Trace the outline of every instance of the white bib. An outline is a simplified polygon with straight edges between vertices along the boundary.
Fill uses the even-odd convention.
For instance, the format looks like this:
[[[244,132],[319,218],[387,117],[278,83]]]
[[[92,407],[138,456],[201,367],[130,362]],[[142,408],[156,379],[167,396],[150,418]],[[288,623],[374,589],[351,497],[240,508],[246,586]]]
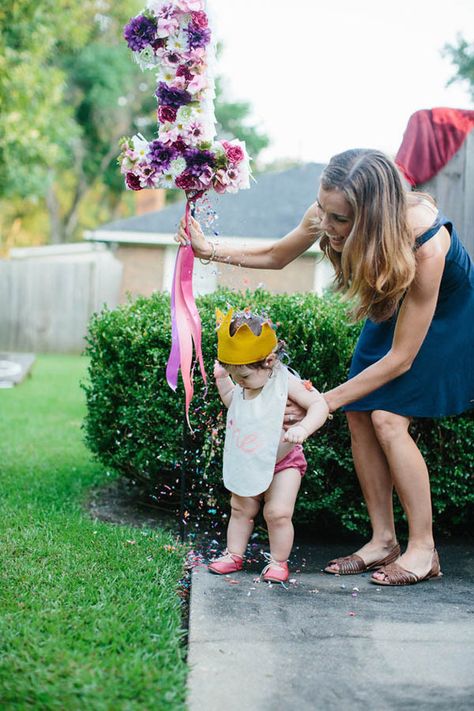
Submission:
[[[272,375],[258,395],[254,399],[244,400],[242,387],[236,384],[230,406],[228,410],[223,462],[223,476],[225,488],[240,496],[255,496],[264,492],[269,486],[273,478],[276,461],[277,452],[281,437],[284,413],[288,392],[288,370],[280,362],[273,370]]]

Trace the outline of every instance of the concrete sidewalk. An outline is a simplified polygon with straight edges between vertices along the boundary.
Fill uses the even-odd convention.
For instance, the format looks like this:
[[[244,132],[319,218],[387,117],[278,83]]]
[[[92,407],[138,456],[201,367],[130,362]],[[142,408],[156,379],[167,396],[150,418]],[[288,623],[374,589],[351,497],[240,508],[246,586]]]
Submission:
[[[444,578],[404,588],[379,587],[369,582],[369,574],[353,576],[330,576],[320,571],[330,558],[351,552],[346,542],[343,547],[333,545],[299,547],[296,557],[302,571],[291,576],[287,588],[254,581],[263,565],[252,564],[249,572],[222,577],[209,574],[205,565],[193,569],[190,610],[188,711],[261,711],[293,708],[323,711],[360,709],[470,711],[474,710],[474,551],[472,546],[446,544],[438,547]]]

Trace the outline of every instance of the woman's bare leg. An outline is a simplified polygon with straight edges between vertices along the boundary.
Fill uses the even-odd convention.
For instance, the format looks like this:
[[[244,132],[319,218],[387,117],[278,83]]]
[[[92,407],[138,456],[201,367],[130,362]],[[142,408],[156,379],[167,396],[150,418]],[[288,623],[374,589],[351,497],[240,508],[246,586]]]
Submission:
[[[347,417],[351,433],[352,451],[354,464],[367,507],[373,531],[371,540],[355,552],[369,565],[386,557],[396,543],[396,535],[394,526],[392,494],[393,490],[392,478],[387,459],[377,439],[370,412],[348,412]],[[333,565],[330,570],[338,571],[338,565]]]
[[[434,545],[432,526],[432,517],[431,498],[428,471],[422,455],[408,431],[410,418],[379,410],[372,413],[372,421],[377,438],[389,464],[391,475],[397,492],[408,520],[409,540],[406,551],[397,562],[404,568],[420,576],[425,575],[431,568]]]

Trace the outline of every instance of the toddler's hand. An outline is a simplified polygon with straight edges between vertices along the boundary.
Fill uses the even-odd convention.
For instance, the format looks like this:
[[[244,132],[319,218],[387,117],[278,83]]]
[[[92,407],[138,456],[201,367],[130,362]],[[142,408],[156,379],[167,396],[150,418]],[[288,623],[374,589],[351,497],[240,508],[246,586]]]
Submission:
[[[289,428],[285,433],[283,438],[285,442],[286,441],[293,443],[298,443],[300,444],[304,442],[308,436],[308,432],[302,425],[296,425]]]
[[[226,378],[229,374],[225,368],[216,360],[214,363],[214,369],[213,374],[215,379],[219,379]]]

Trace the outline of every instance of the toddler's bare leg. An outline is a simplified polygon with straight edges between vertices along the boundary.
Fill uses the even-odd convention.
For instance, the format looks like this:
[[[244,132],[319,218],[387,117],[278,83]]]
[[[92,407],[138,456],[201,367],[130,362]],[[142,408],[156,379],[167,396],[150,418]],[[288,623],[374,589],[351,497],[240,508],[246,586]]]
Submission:
[[[231,508],[232,510],[227,532],[227,548],[231,553],[243,556],[253,529],[255,516],[258,512],[260,505],[260,501],[258,497],[242,497],[233,493],[231,499]]]
[[[275,561],[286,561],[291,553],[294,537],[292,518],[297,495],[301,484],[301,474],[296,468],[289,468],[279,472],[275,475],[269,488],[264,495],[265,504],[263,512],[268,528],[271,554]]]

